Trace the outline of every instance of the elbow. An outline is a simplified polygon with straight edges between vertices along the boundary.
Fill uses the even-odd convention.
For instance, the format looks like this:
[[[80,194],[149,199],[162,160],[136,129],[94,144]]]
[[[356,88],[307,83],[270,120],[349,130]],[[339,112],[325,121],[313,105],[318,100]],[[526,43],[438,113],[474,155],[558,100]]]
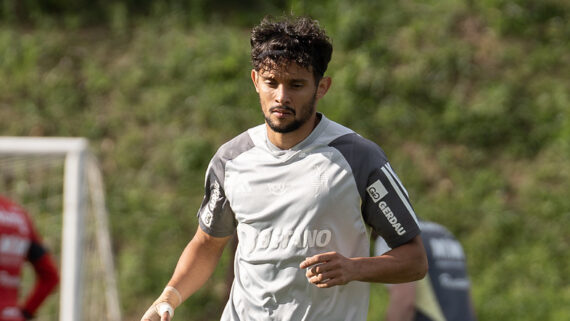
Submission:
[[[423,279],[426,275],[428,271],[429,268],[428,261],[425,251],[422,247],[420,251],[416,254],[414,265],[413,263],[414,268],[412,269],[413,273],[413,274],[410,281],[417,281]]]
[[[424,254],[418,265],[417,278],[416,280],[420,280],[424,278],[426,275],[428,271],[429,267],[427,258],[425,254],[424,252]]]
[[[40,273],[38,275],[40,281],[43,285],[44,289],[48,292],[52,292],[58,285],[60,281],[60,277],[57,271],[58,270],[48,268]]]
[[[50,291],[57,287],[60,281],[60,276],[56,267],[52,259],[49,255],[44,255],[41,259],[34,263],[34,267],[38,278],[44,286],[44,287]]]
[[[415,281],[423,279],[426,275],[428,271],[429,267],[427,257],[425,251],[422,251],[421,255],[419,255],[417,263],[416,276],[416,277]]]
[[[415,257],[416,261],[415,267],[416,265],[415,274],[416,272],[415,278],[416,276],[415,281],[423,279],[426,275],[428,271],[429,267],[427,256],[423,243],[420,237],[419,236],[415,238],[418,243],[416,245],[416,253]]]
[[[49,278],[49,283],[50,287],[52,290],[57,287],[60,281],[60,278],[58,273],[56,269],[51,275]]]

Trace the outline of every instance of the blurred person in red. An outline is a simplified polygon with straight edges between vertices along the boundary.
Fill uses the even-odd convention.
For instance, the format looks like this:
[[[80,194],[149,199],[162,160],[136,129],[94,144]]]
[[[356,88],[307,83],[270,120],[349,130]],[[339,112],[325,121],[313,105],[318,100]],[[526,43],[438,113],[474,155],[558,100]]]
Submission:
[[[29,215],[22,207],[0,194],[0,321],[22,321],[32,319],[40,306],[44,301],[55,289],[59,281],[59,274],[52,258],[42,243]],[[19,302],[22,270],[26,261],[32,264],[35,274],[35,285],[23,302]]]

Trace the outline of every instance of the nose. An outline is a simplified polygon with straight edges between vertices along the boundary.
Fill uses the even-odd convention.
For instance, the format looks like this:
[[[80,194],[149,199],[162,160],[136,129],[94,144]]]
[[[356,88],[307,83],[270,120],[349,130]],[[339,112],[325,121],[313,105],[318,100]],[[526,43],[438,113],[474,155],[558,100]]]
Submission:
[[[290,105],[291,101],[291,99],[289,91],[286,87],[287,86],[280,84],[276,89],[276,93],[275,100],[278,104],[285,105]]]

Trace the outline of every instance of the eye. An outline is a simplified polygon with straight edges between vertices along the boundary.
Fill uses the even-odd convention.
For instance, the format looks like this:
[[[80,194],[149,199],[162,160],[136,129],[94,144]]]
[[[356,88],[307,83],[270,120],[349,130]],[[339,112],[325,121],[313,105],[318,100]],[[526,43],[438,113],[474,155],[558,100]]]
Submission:
[[[277,86],[277,82],[275,80],[269,79],[267,79],[263,82],[268,86],[273,87]]]
[[[305,85],[301,82],[295,82],[290,85],[294,88],[301,88]]]

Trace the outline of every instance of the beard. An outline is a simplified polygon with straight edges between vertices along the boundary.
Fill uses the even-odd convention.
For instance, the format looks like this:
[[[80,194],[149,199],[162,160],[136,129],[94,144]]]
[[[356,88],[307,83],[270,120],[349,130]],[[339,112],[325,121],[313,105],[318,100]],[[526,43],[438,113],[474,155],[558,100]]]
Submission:
[[[292,108],[286,105],[276,106],[269,109],[270,115],[272,109],[277,108],[285,109],[286,110],[293,114],[294,118],[291,122],[283,124],[277,124],[271,120],[269,116],[265,116],[265,120],[268,126],[274,131],[280,133],[287,133],[292,132],[296,130],[306,123],[312,116],[315,112],[316,106],[316,90],[312,98],[312,99],[299,110],[299,114],[297,117],[297,112]]]

